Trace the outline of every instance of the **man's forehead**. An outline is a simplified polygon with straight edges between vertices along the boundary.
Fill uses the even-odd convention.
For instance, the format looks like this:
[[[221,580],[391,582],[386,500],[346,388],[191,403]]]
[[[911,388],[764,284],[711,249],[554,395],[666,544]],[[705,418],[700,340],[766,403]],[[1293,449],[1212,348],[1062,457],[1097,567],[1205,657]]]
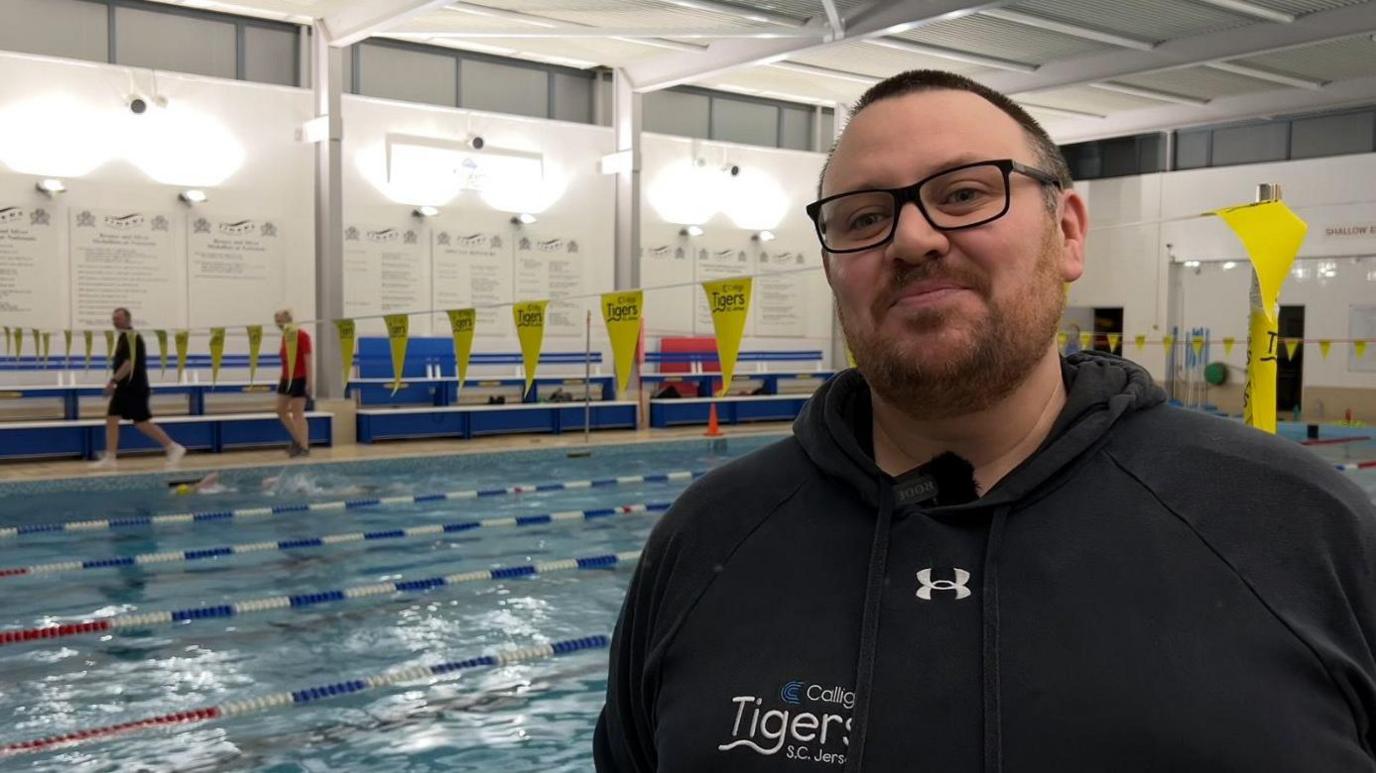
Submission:
[[[881,100],[866,107],[847,126],[829,164],[823,184],[824,194],[864,187],[891,187],[910,183],[940,169],[975,160],[1011,157],[1030,161],[1031,148],[1025,131],[1012,117],[975,93],[951,90],[927,90]]]

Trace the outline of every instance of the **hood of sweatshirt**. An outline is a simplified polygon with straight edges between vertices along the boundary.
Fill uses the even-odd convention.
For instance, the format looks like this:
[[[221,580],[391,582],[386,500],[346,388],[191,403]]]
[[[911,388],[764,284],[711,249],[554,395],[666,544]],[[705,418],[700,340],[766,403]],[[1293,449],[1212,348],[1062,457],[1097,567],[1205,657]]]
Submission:
[[[1080,352],[1062,360],[1062,372],[1068,400],[1041,447],[982,497],[969,504],[936,509],[942,512],[1013,504],[1033,493],[1094,447],[1123,415],[1160,405],[1167,397],[1142,367],[1118,357],[1100,352]],[[871,399],[868,384],[856,369],[843,371],[818,390],[795,421],[794,434],[813,463],[826,474],[852,487],[866,502],[877,507],[881,499],[881,489],[890,486],[892,479],[876,465],[872,455]]]
[[[998,673],[998,558],[1003,527],[1009,514],[1023,502],[1049,489],[1104,440],[1114,424],[1127,414],[1164,403],[1165,395],[1144,369],[1124,359],[1097,352],[1082,352],[1061,360],[1068,400],[1040,448],[981,497],[961,504],[924,508],[922,512],[931,517],[988,517],[982,601],[984,682],[984,771],[996,772],[1002,769]],[[822,473],[855,490],[860,499],[875,509],[876,517],[869,559],[855,678],[857,687],[852,740],[846,762],[846,771],[861,771],[869,713],[891,528],[896,507],[895,480],[873,462],[870,390],[859,371],[847,369],[818,390],[794,423],[794,435],[812,462]]]

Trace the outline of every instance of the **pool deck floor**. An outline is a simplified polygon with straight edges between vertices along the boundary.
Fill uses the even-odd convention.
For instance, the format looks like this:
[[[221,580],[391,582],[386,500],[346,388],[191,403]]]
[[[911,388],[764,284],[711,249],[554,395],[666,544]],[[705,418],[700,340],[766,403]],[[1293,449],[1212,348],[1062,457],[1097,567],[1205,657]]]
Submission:
[[[578,432],[556,435],[512,435],[459,440],[407,440],[313,448],[309,457],[288,460],[284,449],[237,450],[220,453],[188,453],[176,470],[206,471],[289,464],[315,464],[335,462],[540,449],[574,448],[586,445],[584,436]],[[0,482],[27,481],[165,471],[164,456],[144,453],[121,457],[114,469],[92,469],[90,462],[79,459],[0,462]],[[686,440],[704,437],[705,428],[696,426],[679,428],[597,431],[590,435],[592,446]],[[791,432],[791,422],[764,422],[759,424],[737,425],[722,428],[722,436],[727,438],[769,434],[785,434]]]

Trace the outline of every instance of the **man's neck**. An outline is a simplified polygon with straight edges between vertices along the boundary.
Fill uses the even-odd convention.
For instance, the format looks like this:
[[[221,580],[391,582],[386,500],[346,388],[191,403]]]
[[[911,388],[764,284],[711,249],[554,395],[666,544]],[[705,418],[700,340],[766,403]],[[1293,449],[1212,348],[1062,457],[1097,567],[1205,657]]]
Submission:
[[[1036,451],[1047,436],[1067,400],[1058,352],[1049,348],[1027,379],[1008,397],[984,410],[966,415],[932,420],[917,420],[872,392],[874,457],[878,466],[891,475],[897,476],[929,461],[939,454],[950,451],[966,459],[974,466],[978,488],[982,495]]]

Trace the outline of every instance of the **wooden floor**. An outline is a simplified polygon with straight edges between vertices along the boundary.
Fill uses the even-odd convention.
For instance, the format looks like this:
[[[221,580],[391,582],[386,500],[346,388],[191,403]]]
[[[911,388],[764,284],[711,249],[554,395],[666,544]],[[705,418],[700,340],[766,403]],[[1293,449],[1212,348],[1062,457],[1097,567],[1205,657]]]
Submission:
[[[253,450],[231,451],[219,454],[189,452],[177,469],[197,471],[289,464],[313,464],[341,461],[478,453],[582,446],[586,443],[582,434],[569,433],[558,435],[517,435],[457,440],[423,440],[341,445],[334,447],[313,449],[309,457],[288,461],[284,450]],[[140,454],[121,458],[114,470],[92,470],[89,462],[78,460],[0,462],[0,481],[37,480],[161,471],[165,469],[163,456]],[[596,445],[682,440],[703,437],[704,427],[601,431],[591,433],[591,444]],[[723,428],[724,437],[789,433],[791,422],[771,422]]]

